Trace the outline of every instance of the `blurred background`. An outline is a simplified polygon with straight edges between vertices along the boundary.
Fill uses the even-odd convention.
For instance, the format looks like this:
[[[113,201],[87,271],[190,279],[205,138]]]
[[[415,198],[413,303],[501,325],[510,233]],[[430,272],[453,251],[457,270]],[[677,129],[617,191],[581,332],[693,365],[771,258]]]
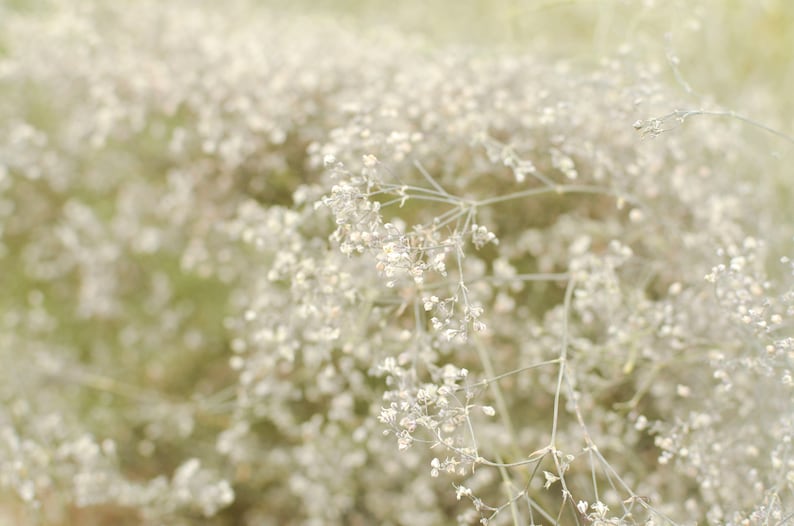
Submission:
[[[189,22],[191,11],[202,11],[196,27],[207,27],[230,39],[196,53],[197,62],[188,62],[185,71],[206,71],[212,80],[172,84],[151,37],[158,30],[145,21],[125,20],[123,7],[146,4],[130,0],[0,0],[0,425],[40,441],[42,457],[81,444],[83,428],[116,440],[120,467],[135,481],[178,470],[180,463],[198,450],[213,451],[219,431],[227,429],[228,406],[237,376],[227,365],[236,343],[234,319],[241,319],[246,306],[238,297],[247,293],[263,262],[227,240],[213,238],[218,218],[230,219],[240,201],[251,196],[265,203],[285,203],[301,174],[300,165],[310,142],[317,139],[312,129],[300,141],[289,141],[303,132],[297,114],[266,91],[263,104],[276,115],[254,163],[230,166],[221,152],[205,148],[195,131],[212,139],[217,128],[247,136],[249,128],[200,112],[239,87],[225,69],[236,21],[307,17],[352,33],[417,36],[412,45],[428,48],[463,47],[485,55],[505,53],[538,57],[539,65],[558,60],[587,71],[622,56],[658,74],[687,106],[667,109],[702,109],[737,114],[754,122],[734,120],[731,130],[746,140],[751,166],[779,187],[778,203],[769,203],[788,233],[793,219],[794,175],[790,169],[794,147],[794,0],[232,0],[163,3]],[[0,481],[7,487],[23,487],[11,475],[20,471],[4,458],[15,460],[12,439],[0,444]],[[26,523],[17,495],[1,496],[0,525]],[[50,524],[111,523],[113,508],[91,521],[71,507]],[[176,58],[195,59],[188,28],[172,42],[164,38]],[[229,68],[255,96],[263,91],[255,75]],[[197,108],[196,114],[168,112],[167,97]],[[151,66],[151,84],[134,85],[138,65]],[[267,488],[284,484],[279,475],[253,471]],[[79,16],[65,15],[90,11],[91,32],[84,40]],[[314,64],[289,64],[287,79],[312,70]],[[75,414],[53,426],[46,411]],[[294,94],[289,85],[270,88],[285,100]],[[49,444],[42,430],[48,425],[62,433]],[[173,147],[180,132],[188,137],[188,148]],[[237,495],[241,510],[257,493]],[[315,55],[320,75],[330,57]],[[228,511],[225,524],[236,524],[238,510]],[[771,253],[790,253],[790,246],[773,247]],[[268,60],[279,65],[278,53],[268,50]],[[104,39],[113,40],[110,53],[103,54]],[[105,465],[89,465],[86,471],[103,472]],[[127,41],[122,34],[125,27],[137,31]],[[178,28],[182,17],[163,18]],[[32,454],[27,469],[42,458]],[[131,18],[147,9],[130,9]],[[138,126],[140,115],[152,120]],[[304,100],[291,101],[302,111]]]
[[[670,82],[677,82],[669,63],[676,58],[682,78],[697,93],[714,96],[714,102],[751,115],[763,110],[764,120],[791,133],[794,81],[794,3],[783,0],[702,0],[698,1],[664,0],[471,0],[467,1],[429,0],[386,1],[334,0],[301,1],[275,0],[264,4],[283,10],[309,12],[352,20],[364,27],[393,27],[405,32],[416,33],[437,44],[457,44],[540,53],[562,59],[592,63],[619,52],[629,52],[643,56],[666,72]]]

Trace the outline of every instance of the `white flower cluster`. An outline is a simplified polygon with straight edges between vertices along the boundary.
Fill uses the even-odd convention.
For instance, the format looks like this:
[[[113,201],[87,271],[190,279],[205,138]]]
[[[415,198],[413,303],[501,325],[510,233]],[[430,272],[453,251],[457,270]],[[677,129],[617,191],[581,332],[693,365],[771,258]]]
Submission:
[[[21,524],[115,523],[176,524],[603,524],[782,524],[794,514],[794,277],[790,241],[794,225],[780,220],[780,161],[752,153],[762,142],[742,135],[725,113],[675,110],[682,103],[662,87],[654,67],[625,50],[591,67],[534,55],[442,46],[383,29],[357,33],[317,15],[297,16],[239,0],[224,5],[147,1],[115,5],[92,0],[70,0],[44,10],[0,6],[0,254],[3,293],[0,302],[0,504]]]

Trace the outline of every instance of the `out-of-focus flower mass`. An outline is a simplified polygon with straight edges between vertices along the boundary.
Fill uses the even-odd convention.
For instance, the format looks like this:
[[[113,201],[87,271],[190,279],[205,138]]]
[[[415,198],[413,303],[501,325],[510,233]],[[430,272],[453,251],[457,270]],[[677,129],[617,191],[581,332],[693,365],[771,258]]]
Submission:
[[[0,524],[279,525],[581,525],[786,524],[794,519],[794,181],[793,175],[794,7],[785,2],[582,1],[366,2],[110,2],[72,0],[7,2],[0,11]]]

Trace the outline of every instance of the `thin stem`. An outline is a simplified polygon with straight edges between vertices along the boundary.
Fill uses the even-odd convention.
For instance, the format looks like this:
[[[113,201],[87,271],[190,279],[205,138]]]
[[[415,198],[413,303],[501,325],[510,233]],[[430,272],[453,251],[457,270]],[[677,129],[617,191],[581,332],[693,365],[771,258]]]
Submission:
[[[564,303],[562,346],[559,359],[559,372],[555,392],[553,410],[553,422],[550,443],[550,448],[555,449],[556,437],[558,428],[560,400],[563,381],[565,377],[567,360],[569,332],[569,327],[570,307],[575,286],[575,279],[571,279],[566,288]]]
[[[418,160],[414,160],[413,163],[414,165],[428,182],[440,193],[447,196],[451,196],[431,175],[427,172]]]
[[[560,195],[581,193],[582,194],[597,194],[615,197],[623,201],[632,203],[639,206],[640,204],[636,199],[631,196],[620,191],[593,185],[558,185],[553,187],[547,187],[535,188],[509,194],[486,199],[474,202],[475,206],[487,206],[523,198],[528,197],[552,193],[556,193]]]
[[[509,409],[498,382],[489,382],[485,385],[489,386],[491,392],[494,397],[500,417],[509,434],[514,456],[519,458],[520,454],[519,449],[516,439],[516,435],[514,426],[510,417]],[[489,352],[485,348],[479,338],[474,338],[476,350],[484,371],[489,378],[496,378],[497,376]]]
[[[537,363],[494,376],[488,378],[473,384],[467,387],[475,387],[486,386],[507,377],[519,374],[526,371],[537,368],[558,363],[560,363],[560,358]],[[465,387],[459,387],[455,390],[461,390]]]
[[[725,117],[732,118],[762,130],[788,142],[794,145],[794,137],[752,119],[736,113],[733,111],[722,111],[697,109],[698,110],[676,110],[664,116],[650,120],[662,123],[672,118],[678,119],[680,124],[683,124],[687,118],[695,116],[704,116]],[[659,129],[658,132],[670,131],[676,127]]]

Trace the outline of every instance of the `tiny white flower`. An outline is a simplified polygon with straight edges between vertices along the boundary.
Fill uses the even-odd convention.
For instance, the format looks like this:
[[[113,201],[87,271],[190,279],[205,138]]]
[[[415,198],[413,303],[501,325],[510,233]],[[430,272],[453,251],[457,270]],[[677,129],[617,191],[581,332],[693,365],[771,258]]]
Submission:
[[[544,487],[545,489],[549,489],[551,485],[560,480],[560,478],[552,473],[548,471],[543,471],[545,479]]]

